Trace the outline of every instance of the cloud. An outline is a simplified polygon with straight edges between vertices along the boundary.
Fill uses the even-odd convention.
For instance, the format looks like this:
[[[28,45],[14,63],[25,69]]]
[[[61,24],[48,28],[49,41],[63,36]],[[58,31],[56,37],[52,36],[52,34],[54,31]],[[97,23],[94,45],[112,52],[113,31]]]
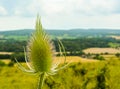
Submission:
[[[24,14],[27,14],[26,6],[30,4],[32,0],[0,0],[0,6],[4,6],[7,12],[8,12],[8,16],[14,16],[18,15],[18,12],[15,11],[20,10],[18,11],[20,12],[25,12],[20,15],[22,16],[23,15],[24,17]],[[18,10],[16,10],[16,9],[17,9]],[[17,14],[16,15],[16,13],[17,13]]]
[[[43,27],[50,28],[77,28],[88,28],[101,27],[120,28],[119,24],[120,22],[120,8],[119,6],[120,0],[23,0],[1,0],[0,3],[0,24],[2,24],[2,27],[0,27],[1,28],[7,27],[10,28],[25,28],[33,26],[32,24],[33,24],[32,19],[36,17],[37,13],[39,13],[42,18]],[[3,18],[5,15],[8,20],[7,20],[4,18]],[[9,26],[5,25],[8,24]],[[15,18],[13,18],[14,16]],[[12,20],[14,19],[14,21]],[[16,27],[15,26],[16,23]],[[22,19],[24,20],[21,20]],[[30,23],[27,23],[28,22]],[[29,24],[31,25],[28,25]]]
[[[1,6],[0,7],[0,16],[8,15],[7,14],[7,12],[5,8]]]
[[[12,15],[24,16],[22,17],[27,16],[34,16],[39,12],[42,16],[55,15],[67,15],[71,14],[76,15],[103,15],[117,13],[119,14],[120,12],[119,4],[117,3],[120,3],[120,1],[118,0],[23,0],[25,1],[18,0],[12,1],[14,0],[7,1],[9,0],[1,0],[1,5],[5,6],[5,7],[8,12],[8,14],[14,16]]]
[[[74,3],[74,6],[77,6],[74,8],[75,11],[81,14],[86,15],[101,15],[110,14],[114,11],[115,7],[115,0],[114,1],[112,0],[81,0],[81,2],[77,3],[76,1],[76,5]]]
[[[31,29],[32,28],[33,29],[35,25],[35,19],[33,18],[26,18],[20,17],[10,16],[12,17],[8,16],[7,17],[3,17],[1,18],[0,16],[0,30],[9,30],[22,29],[26,29],[24,28],[29,29],[30,28]]]
[[[34,0],[31,4],[31,9],[32,9],[36,10],[35,9],[39,11],[40,9],[40,13],[43,13],[47,15],[55,15],[62,14],[62,13],[67,15],[68,14],[76,14],[91,15],[99,15],[110,14],[115,13],[116,10],[118,5],[118,0],[36,0],[38,1]]]
[[[79,28],[110,28],[117,29],[119,28],[120,30],[120,24],[119,26],[120,20],[120,15],[111,15],[107,16],[109,15],[103,16],[104,15],[99,16],[95,15],[97,16],[84,16],[74,17],[74,18],[71,16],[63,16],[59,17],[59,20],[58,17],[55,17],[51,19],[51,17],[44,18],[42,19],[43,27],[54,29],[60,28],[63,29]]]

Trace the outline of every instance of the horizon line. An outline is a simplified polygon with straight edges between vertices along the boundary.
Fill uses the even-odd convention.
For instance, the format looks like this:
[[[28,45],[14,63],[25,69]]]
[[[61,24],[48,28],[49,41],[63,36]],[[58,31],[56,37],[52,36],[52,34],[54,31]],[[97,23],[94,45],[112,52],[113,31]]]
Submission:
[[[54,29],[51,28],[49,29],[44,29],[47,30],[104,30],[102,29],[107,30],[120,30],[120,28],[67,28],[69,29],[63,28],[52,28]],[[16,29],[0,29],[0,33],[2,31],[11,31],[24,30],[36,30],[32,28],[24,28],[18,29],[20,28]]]

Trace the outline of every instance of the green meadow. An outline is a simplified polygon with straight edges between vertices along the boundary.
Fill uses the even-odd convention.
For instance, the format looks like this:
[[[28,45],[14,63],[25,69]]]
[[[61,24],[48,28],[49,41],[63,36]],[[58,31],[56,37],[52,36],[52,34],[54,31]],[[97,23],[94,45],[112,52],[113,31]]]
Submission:
[[[43,89],[120,89],[120,65],[119,67],[120,62],[119,58],[114,58],[112,57],[111,59],[107,60],[92,62],[83,62],[81,61],[77,62],[73,62],[69,64],[69,66],[55,74],[55,75],[49,77],[49,75],[46,79],[44,84]],[[25,73],[20,70],[19,69],[16,65],[15,63],[14,66],[13,66],[9,64],[2,65],[2,63],[0,60],[0,89],[35,89],[37,88],[37,84],[38,76],[36,75],[32,75]]]

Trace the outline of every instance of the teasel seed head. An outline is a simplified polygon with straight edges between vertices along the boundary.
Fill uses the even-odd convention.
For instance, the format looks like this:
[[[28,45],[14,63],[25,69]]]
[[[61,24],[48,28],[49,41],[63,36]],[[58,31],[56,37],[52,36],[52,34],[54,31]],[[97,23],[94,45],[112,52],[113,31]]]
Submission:
[[[65,50],[63,45],[61,41],[58,38],[58,43],[60,54],[60,55],[64,57],[64,64],[61,60],[56,59],[55,56],[55,48],[52,41],[51,41],[49,36],[48,36],[44,30],[40,21],[40,17],[38,16],[37,16],[35,32],[32,35],[29,41],[28,40],[28,44],[26,48],[26,50],[24,47],[25,60],[27,65],[29,69],[27,69],[20,64],[17,60],[15,57],[15,59],[17,63],[19,68],[23,71],[31,74],[38,74],[40,77],[40,79],[38,83],[38,88],[36,89],[42,89],[43,84],[45,77],[49,75],[53,75],[57,73],[56,72],[66,67],[69,63],[66,63],[66,59]],[[64,65],[59,67],[59,64],[61,64],[61,61],[63,64]]]
[[[51,69],[53,56],[52,57],[53,53],[53,46],[49,38],[48,37],[48,36],[43,29],[39,18],[38,16],[36,23],[36,29],[34,33],[33,33],[31,38],[28,44],[27,48],[27,52],[29,59],[31,62],[36,72],[49,72],[50,70]]]

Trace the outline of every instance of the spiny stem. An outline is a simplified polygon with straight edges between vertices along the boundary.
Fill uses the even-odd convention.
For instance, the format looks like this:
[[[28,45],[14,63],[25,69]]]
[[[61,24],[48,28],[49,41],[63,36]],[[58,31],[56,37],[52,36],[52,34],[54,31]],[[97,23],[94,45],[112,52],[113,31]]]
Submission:
[[[37,89],[42,89],[45,78],[45,72],[44,72],[39,76],[38,87]]]

